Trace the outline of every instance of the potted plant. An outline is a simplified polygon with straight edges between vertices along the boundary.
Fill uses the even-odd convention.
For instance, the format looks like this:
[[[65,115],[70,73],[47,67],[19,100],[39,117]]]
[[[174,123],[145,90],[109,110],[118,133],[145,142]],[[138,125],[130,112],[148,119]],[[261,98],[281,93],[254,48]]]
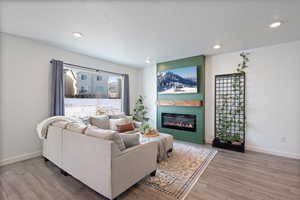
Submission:
[[[218,94],[216,92],[216,96],[218,96],[218,104],[216,104],[216,117],[215,138],[213,142],[213,146],[218,147],[229,149],[237,151],[244,152],[244,143],[245,121],[245,72],[244,70],[248,67],[247,63],[249,62],[248,53],[243,52],[240,55],[242,59],[241,63],[238,64],[236,70],[237,73],[232,74],[220,75],[215,76],[220,78],[223,92]]]
[[[143,124],[148,122],[149,120],[148,116],[147,118],[148,111],[147,113],[147,109],[144,105],[144,100],[143,96],[139,95],[135,103],[135,107],[133,111],[134,111],[133,116],[133,120],[138,121],[136,122],[141,122]]]
[[[150,125],[148,123],[144,123],[139,129],[142,134],[144,134],[150,129]]]

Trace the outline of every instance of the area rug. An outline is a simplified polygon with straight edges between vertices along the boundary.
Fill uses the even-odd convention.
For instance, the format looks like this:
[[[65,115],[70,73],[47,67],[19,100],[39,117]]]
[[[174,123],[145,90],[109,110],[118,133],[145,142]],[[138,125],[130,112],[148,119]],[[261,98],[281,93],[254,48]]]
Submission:
[[[159,163],[157,172],[155,177],[147,177],[140,183],[145,185],[156,192],[161,193],[168,196],[168,199],[183,200],[187,195],[216,154],[218,152],[211,148],[205,147],[198,145],[190,145],[187,143],[179,143],[174,143],[174,148],[173,152],[169,154],[169,158],[166,160]]]

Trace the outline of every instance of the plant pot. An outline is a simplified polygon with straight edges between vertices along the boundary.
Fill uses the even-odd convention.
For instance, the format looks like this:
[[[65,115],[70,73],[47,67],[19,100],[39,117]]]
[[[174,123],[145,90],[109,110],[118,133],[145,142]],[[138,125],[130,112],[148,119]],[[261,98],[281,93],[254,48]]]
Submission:
[[[239,143],[229,141],[225,142],[221,141],[219,138],[215,138],[213,141],[212,146],[214,147],[226,149],[239,152],[245,152],[245,147],[244,143],[237,144]]]
[[[233,145],[241,145],[243,143],[236,141],[232,142]]]

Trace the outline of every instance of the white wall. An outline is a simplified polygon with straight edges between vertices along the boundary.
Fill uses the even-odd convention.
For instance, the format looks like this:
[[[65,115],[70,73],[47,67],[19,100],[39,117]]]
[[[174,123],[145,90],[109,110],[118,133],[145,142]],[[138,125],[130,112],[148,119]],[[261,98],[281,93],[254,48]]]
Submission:
[[[145,106],[147,107],[149,114],[148,112],[149,119],[150,117],[149,124],[154,128],[156,128],[156,107],[157,109],[156,102],[157,95],[156,90],[157,86],[156,77],[156,65],[152,65],[145,68],[144,69],[142,75],[143,79],[142,83],[143,87],[142,89],[143,91],[143,95],[145,98]]]
[[[50,91],[51,67],[49,62],[52,58],[62,60],[66,62],[72,63],[89,67],[95,67],[109,71],[129,74],[130,80],[130,100],[132,109],[137,95],[141,92],[140,79],[141,72],[137,69],[119,65],[71,52],[67,51],[36,41],[1,33],[0,35],[1,49],[0,54],[1,58],[0,79],[0,109],[1,113],[0,118],[0,165],[9,163],[15,161],[34,156],[39,154],[41,150],[41,142],[38,138],[35,129],[36,124],[49,115],[50,109]]]
[[[247,120],[246,149],[251,150],[268,153],[300,159],[300,62],[300,42],[295,42],[249,50],[251,53],[249,67],[247,70]],[[214,78],[215,74],[233,73],[237,64],[240,62],[239,52],[224,54],[206,57],[206,66],[205,109],[205,128],[206,142],[210,143],[214,136]],[[154,65],[143,69],[143,93],[146,97],[146,105],[150,110],[151,123],[155,126],[156,116],[156,67]]]
[[[247,51],[251,53],[249,67],[246,71],[246,97],[247,101],[246,105],[247,119],[246,144],[247,149],[295,158],[300,158],[300,64],[300,41],[278,45],[259,48]],[[209,142],[213,139],[214,133],[214,76],[218,74],[231,73],[235,71],[237,65],[240,61],[239,52],[234,53],[212,56],[208,56],[206,60],[206,111],[205,115],[206,135],[206,141]]]

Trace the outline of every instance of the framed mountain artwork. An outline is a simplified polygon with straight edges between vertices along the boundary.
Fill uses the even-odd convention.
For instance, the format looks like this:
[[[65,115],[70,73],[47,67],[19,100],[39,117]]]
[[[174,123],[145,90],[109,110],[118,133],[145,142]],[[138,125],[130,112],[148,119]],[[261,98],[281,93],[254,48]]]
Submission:
[[[193,93],[197,93],[197,85],[198,87],[197,80],[197,66],[190,66],[186,67],[182,67],[173,69],[169,69],[164,71],[159,71],[157,74],[157,89],[159,94],[178,94]]]

